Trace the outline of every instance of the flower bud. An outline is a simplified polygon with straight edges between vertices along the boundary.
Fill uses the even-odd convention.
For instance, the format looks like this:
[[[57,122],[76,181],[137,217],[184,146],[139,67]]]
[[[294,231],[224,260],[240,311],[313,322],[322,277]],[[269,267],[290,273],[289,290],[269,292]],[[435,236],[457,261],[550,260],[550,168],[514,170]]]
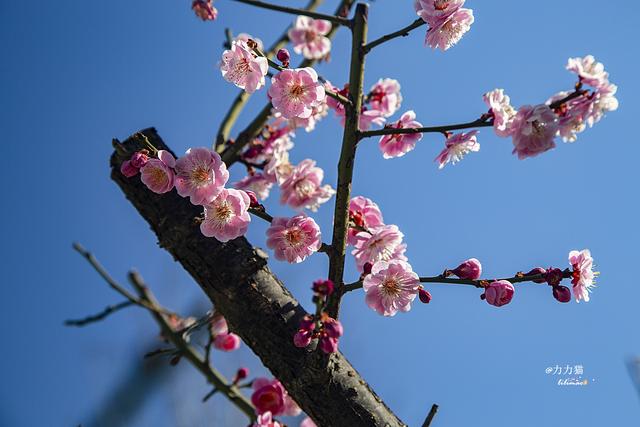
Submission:
[[[565,286],[559,285],[557,286],[553,286],[553,295],[556,300],[562,303],[566,303],[570,302],[571,298],[571,292],[569,288]]]
[[[305,329],[301,329],[294,335],[293,340],[295,346],[301,348],[305,348],[311,343],[312,339],[312,331],[310,331]]]
[[[432,297],[430,293],[427,291],[423,289],[419,289],[419,293],[418,295],[421,302],[427,304],[431,301]]]
[[[524,275],[529,276],[542,274],[545,275],[547,271],[544,268],[540,267],[536,267]],[[546,278],[541,278],[543,279],[538,279],[532,281],[535,283],[544,283],[546,282]]]
[[[245,367],[240,367],[242,368],[239,368],[233,380],[234,385],[235,384],[244,379],[248,377],[249,373],[249,369]]]
[[[549,268],[546,272],[545,277],[546,281],[550,286],[554,286],[554,287],[559,285],[563,278],[563,271],[557,268]]]
[[[513,286],[509,281],[505,280],[499,280],[493,282],[489,284],[485,290],[485,297],[487,302],[492,305],[499,307],[508,304],[512,300],[515,290]]]
[[[371,274],[373,264],[369,262],[366,262],[363,266],[363,276],[365,276]]]
[[[280,48],[282,49],[279,49],[276,55],[277,59],[286,67],[288,67],[290,59],[290,54],[288,50],[284,48]]]
[[[316,280],[313,284],[312,288],[315,293],[324,296],[329,296],[333,293],[334,289],[334,283],[330,280]]]
[[[123,175],[128,178],[130,178],[138,174],[140,170],[132,165],[130,160],[127,160],[122,163],[120,170]]]
[[[315,321],[312,316],[308,315],[307,315],[300,321],[299,328],[301,330],[307,330],[312,332],[315,328]]]
[[[336,338],[332,338],[327,336],[323,336],[320,340],[319,345],[320,348],[324,353],[328,354],[337,352],[338,348],[338,341]]]
[[[343,335],[343,328],[341,324],[338,320],[331,318],[327,318],[323,324],[323,328],[327,336],[334,338],[338,338]]]
[[[260,204],[256,195],[253,191],[246,191],[245,189],[245,193],[249,196],[250,202],[250,207],[255,208],[259,206],[260,206]]]
[[[147,150],[142,150],[133,154],[130,160],[131,166],[132,166],[139,169],[146,165],[149,159]]]
[[[476,280],[480,278],[482,271],[482,267],[480,262],[476,258],[472,258],[467,260],[462,263],[451,272],[461,279],[472,280]]]

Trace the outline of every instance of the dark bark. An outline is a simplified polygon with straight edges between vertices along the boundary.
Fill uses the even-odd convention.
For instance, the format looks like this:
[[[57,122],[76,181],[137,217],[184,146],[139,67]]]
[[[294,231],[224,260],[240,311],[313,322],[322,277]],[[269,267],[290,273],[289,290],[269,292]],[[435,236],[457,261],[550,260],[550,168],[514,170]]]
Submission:
[[[111,176],[157,235],[160,246],[167,250],[187,270],[229,322],[230,326],[256,354],[262,362],[283,384],[302,409],[314,419],[319,426],[397,426],[404,425],[389,409],[360,376],[342,354],[325,355],[320,352],[296,348],[291,340],[301,319],[307,313],[267,266],[267,254],[249,243],[245,238],[239,238],[224,244],[202,235],[195,220],[203,210],[177,194],[175,190],[163,195],[154,194],[144,186],[138,177],[126,178],[119,171],[123,159],[122,148],[131,153],[143,148],[141,134],[135,134],[120,145],[116,140],[117,149],[111,159]],[[153,128],[141,131],[157,149],[168,149]]]

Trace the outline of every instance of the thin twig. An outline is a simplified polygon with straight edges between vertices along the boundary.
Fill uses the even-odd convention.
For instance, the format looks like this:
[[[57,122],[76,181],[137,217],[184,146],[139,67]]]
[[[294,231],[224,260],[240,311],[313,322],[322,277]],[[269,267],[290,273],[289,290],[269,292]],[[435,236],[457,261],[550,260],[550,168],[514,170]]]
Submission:
[[[437,404],[433,404],[422,426],[423,427],[430,427],[431,424],[438,410],[438,406]]]
[[[359,132],[359,139],[377,136],[390,135],[424,133],[442,133],[450,131],[463,129],[493,126],[493,121],[489,119],[481,118],[470,122],[450,125],[414,128],[393,128],[387,127],[382,129],[369,131]]]
[[[364,50],[365,54],[369,53],[373,48],[391,40],[398,37],[405,37],[409,35],[410,31],[420,27],[427,23],[421,18],[417,18],[414,22],[407,26],[399,30],[389,34],[383,36],[375,40],[370,42],[364,46]]]
[[[70,319],[65,321],[64,324],[67,326],[71,326],[82,327],[88,324],[100,321],[112,314],[124,308],[129,307],[136,304],[130,300],[126,300],[117,304],[108,306],[102,311],[96,314],[87,316],[87,317],[80,319]]]
[[[351,26],[351,22],[349,19],[339,16],[325,14],[298,8],[295,8],[277,5],[272,4],[257,0],[234,0],[234,1],[262,8],[281,12],[290,14],[307,16],[316,19],[321,19],[329,21],[337,25],[341,25],[349,27]]]

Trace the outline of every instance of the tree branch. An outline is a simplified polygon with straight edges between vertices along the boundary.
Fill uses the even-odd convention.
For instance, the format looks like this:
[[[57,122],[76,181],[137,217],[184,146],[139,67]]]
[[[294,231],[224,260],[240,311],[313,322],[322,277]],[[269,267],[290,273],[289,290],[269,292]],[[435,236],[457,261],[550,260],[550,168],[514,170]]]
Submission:
[[[407,26],[399,30],[389,34],[383,36],[375,40],[368,43],[364,46],[364,53],[367,54],[375,47],[391,40],[398,37],[407,37],[412,30],[420,27],[427,23],[421,18],[417,18],[414,22]]]
[[[117,304],[108,306],[102,311],[94,315],[91,315],[81,319],[70,319],[65,321],[64,324],[67,326],[71,326],[82,327],[87,325],[93,323],[103,320],[111,314],[125,308],[126,308],[136,304],[131,301],[127,300]]]
[[[343,136],[342,148],[338,166],[338,178],[334,216],[334,224],[328,278],[340,289],[343,285],[343,279],[347,233],[349,218],[348,208],[350,200],[355,156],[358,139],[358,130],[360,112],[362,107],[365,60],[363,48],[367,38],[368,22],[368,6],[364,4],[358,4],[355,11],[352,40],[349,86],[349,96],[354,104],[345,106],[346,121]],[[337,319],[342,292],[335,292],[329,300],[327,306],[328,315]]]
[[[426,133],[442,133],[450,131],[463,129],[493,126],[493,121],[489,119],[480,118],[471,122],[450,125],[414,128],[392,128],[386,127],[382,129],[362,132],[359,132],[359,139],[361,139],[375,136],[405,134]]]
[[[209,297],[231,327],[260,358],[265,365],[283,384],[302,409],[319,425],[346,426],[402,426],[401,422],[369,387],[342,354],[325,355],[317,351],[308,351],[294,346],[293,337],[301,320],[307,313],[267,267],[266,255],[262,250],[254,248],[243,237],[225,243],[203,236],[191,220],[199,214],[201,209],[180,196],[174,191],[161,195],[149,191],[138,177],[126,178],[119,171],[124,158],[118,152],[135,152],[141,147],[142,137],[136,134],[124,142],[125,149],[118,148],[111,159],[111,176],[158,236],[160,246],[169,251],[176,260],[182,264]],[[170,150],[153,129],[141,131],[160,149]]]
[[[437,404],[433,404],[422,426],[423,427],[430,427],[433,420],[436,414],[438,409],[438,405]]]
[[[262,8],[281,12],[290,14],[307,16],[316,19],[321,19],[329,21],[336,25],[341,25],[349,27],[351,24],[350,20],[341,16],[323,14],[308,10],[277,5],[272,4],[257,0],[232,0],[234,1]]]

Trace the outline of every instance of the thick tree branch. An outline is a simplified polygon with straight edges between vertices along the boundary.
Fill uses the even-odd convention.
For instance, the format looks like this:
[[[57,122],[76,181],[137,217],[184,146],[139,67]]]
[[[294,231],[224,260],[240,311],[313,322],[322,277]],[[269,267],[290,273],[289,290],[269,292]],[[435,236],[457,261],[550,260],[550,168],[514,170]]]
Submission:
[[[246,4],[261,8],[277,11],[290,14],[307,16],[316,19],[321,19],[329,21],[336,25],[350,26],[351,22],[350,20],[341,16],[323,14],[306,9],[302,9],[283,6],[273,4],[257,0],[232,0],[237,2]]]
[[[346,120],[340,157],[338,167],[338,178],[334,216],[334,223],[329,270],[329,279],[333,281],[339,289],[342,288],[346,247],[346,241],[349,218],[348,207],[350,202],[354,163],[359,131],[358,127],[360,114],[362,105],[365,61],[363,47],[366,42],[368,26],[368,6],[364,4],[358,4],[355,12],[353,29],[349,86],[349,95],[354,105],[345,105]],[[335,292],[328,302],[328,313],[332,317],[337,319],[342,292]]]
[[[120,187],[127,197],[149,224],[158,237],[160,246],[166,249],[188,271],[209,297],[231,327],[260,358],[264,364],[284,385],[303,410],[320,426],[399,426],[403,424],[381,401],[346,359],[339,353],[328,355],[295,347],[292,340],[300,321],[307,313],[267,267],[266,254],[261,250],[253,247],[242,237],[223,244],[212,238],[204,237],[192,220],[201,213],[201,208],[192,205],[174,191],[161,195],[149,191],[140,181],[139,177],[127,178],[120,173],[120,165],[126,158],[118,153],[132,153],[141,148],[143,136],[136,134],[122,144],[115,143],[119,147],[111,158],[112,178]],[[142,132],[157,148],[169,150],[152,128]]]
[[[398,37],[405,37],[409,35],[410,31],[420,27],[427,23],[421,18],[417,18],[414,22],[407,26],[399,30],[381,37],[368,43],[364,46],[364,50],[365,54],[369,53],[373,48],[391,40]]]

